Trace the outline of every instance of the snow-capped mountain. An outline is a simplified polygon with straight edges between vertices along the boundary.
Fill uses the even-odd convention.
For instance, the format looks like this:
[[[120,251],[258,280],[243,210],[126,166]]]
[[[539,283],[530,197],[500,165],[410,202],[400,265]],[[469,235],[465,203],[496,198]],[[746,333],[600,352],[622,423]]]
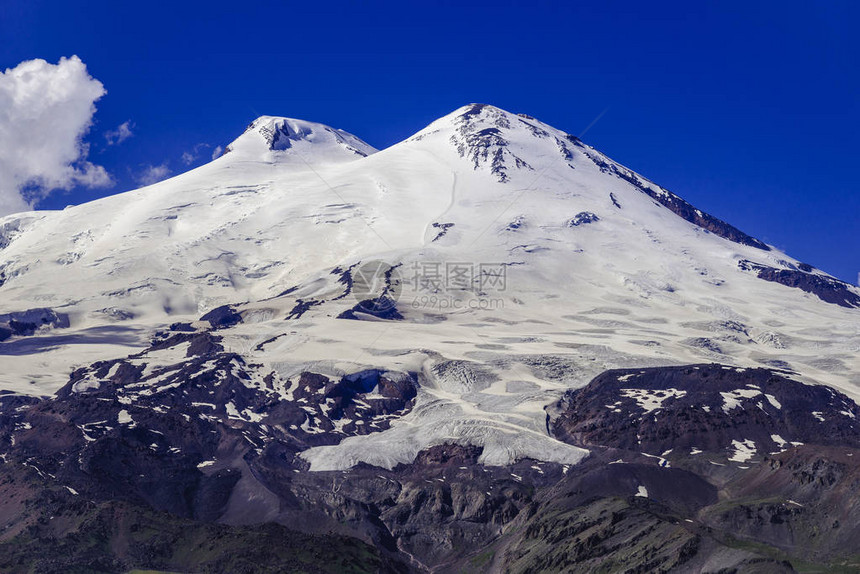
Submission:
[[[99,360],[118,358],[145,347],[155,331],[172,323],[197,320],[210,309],[233,304],[244,322],[224,334],[226,346],[287,380],[312,365],[334,375],[367,367],[424,373],[428,379],[419,398],[434,414],[417,409],[414,422],[379,435],[385,450],[352,441],[308,457],[321,467],[346,467],[362,459],[387,465],[408,461],[422,448],[449,435],[484,443],[486,461],[503,462],[522,454],[572,462],[579,453],[561,453],[544,431],[543,408],[551,398],[609,368],[717,360],[748,366],[773,365],[856,394],[858,364],[860,295],[850,287],[708,215],[567,134],[530,117],[472,104],[440,119],[403,142],[378,152],[355,136],[319,124],[269,116],[258,119],[214,162],[156,185],[55,212],[28,213],[2,219],[2,311],[7,314],[45,308],[68,319],[68,327],[42,326],[30,336],[4,342],[4,388],[41,395],[56,391],[75,368]],[[396,265],[402,282],[397,321],[348,321],[337,317],[356,303],[342,274],[371,259]]]
[[[257,501],[248,515],[232,497],[216,515],[240,523],[248,516],[282,521],[286,515],[265,505],[287,500],[271,481],[315,481],[332,473],[364,472],[370,464],[401,484],[407,468],[436,468],[450,459],[487,473],[477,483],[490,495],[495,479],[547,486],[581,462],[593,447],[635,450],[662,469],[680,455],[682,464],[695,464],[691,448],[730,468],[837,434],[853,445],[860,371],[860,291],[713,217],[570,135],[530,117],[475,103],[457,110],[394,146],[378,151],[355,136],[318,123],[261,116],[213,162],[161,183],[60,211],[27,213],[0,218],[0,387],[22,413],[9,432],[11,446],[27,443],[22,433],[51,418],[34,396],[52,395],[70,428],[56,433],[84,453],[117,436],[159,429],[152,452],[184,458],[192,473],[220,480],[235,470],[242,476],[230,496]],[[671,456],[656,410],[687,421],[686,409],[705,401],[697,422],[722,428],[734,413],[758,407],[747,437],[726,430]],[[720,362],[709,381],[667,385],[673,366]],[[378,517],[414,559],[444,559],[430,550]],[[794,401],[774,390],[781,380],[829,386]],[[495,505],[481,537],[515,515]],[[617,435],[611,440],[593,430],[595,424],[611,424]],[[768,417],[780,419],[779,432],[764,429]],[[199,439],[210,429],[223,439]],[[712,504],[710,493],[695,504]],[[156,472],[148,462],[139,473]]]

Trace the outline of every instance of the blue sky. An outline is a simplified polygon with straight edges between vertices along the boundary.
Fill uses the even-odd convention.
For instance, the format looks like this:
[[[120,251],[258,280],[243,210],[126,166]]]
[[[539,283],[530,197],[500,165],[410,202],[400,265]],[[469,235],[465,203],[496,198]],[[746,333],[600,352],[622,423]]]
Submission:
[[[466,102],[484,102],[531,115],[576,135],[606,110],[584,137],[585,141],[705,210],[807,262],[854,283],[860,270],[860,181],[856,174],[860,118],[860,43],[855,32],[860,6],[854,2],[521,2],[152,2],[1,0],[0,70],[37,57],[56,63],[60,57],[77,54],[108,92],[96,104],[95,124],[88,136],[90,161],[106,168],[116,184],[107,188],[78,188],[49,195],[39,207],[57,208],[134,188],[145,169],[164,166],[175,174],[187,169],[182,154],[196,154],[192,167],[206,160],[215,146],[228,144],[257,115],[283,115],[322,122],[354,133],[378,148],[391,145]],[[133,136],[109,146],[104,135],[129,120]]]

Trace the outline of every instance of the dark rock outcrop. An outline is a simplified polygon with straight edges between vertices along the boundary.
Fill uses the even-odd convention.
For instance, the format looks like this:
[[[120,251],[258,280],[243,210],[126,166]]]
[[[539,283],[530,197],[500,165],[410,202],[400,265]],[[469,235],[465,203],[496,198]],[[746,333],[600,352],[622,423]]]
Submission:
[[[371,317],[386,320],[401,320],[405,317],[398,311],[396,301],[391,298],[386,296],[363,300],[351,308],[339,314],[336,318],[343,319],[360,320]]]
[[[805,445],[771,456],[725,485],[726,496],[724,501],[705,510],[701,518],[714,530],[725,532],[727,538],[746,543],[766,544],[790,554],[802,547],[804,560],[815,563],[832,562],[836,570],[851,571],[860,569],[860,558],[856,553],[856,544],[860,536],[860,499],[855,495],[860,481],[860,450],[816,445]]]
[[[860,292],[854,287],[847,283],[827,275],[811,272],[815,269],[805,264],[801,264],[796,268],[780,269],[760,264],[747,260],[739,260],[738,265],[741,270],[754,272],[758,278],[801,290],[815,295],[823,301],[849,308],[860,308]]]
[[[512,166],[519,169],[534,170],[527,162],[510,151],[508,142],[504,137],[502,130],[510,128],[510,123],[505,113],[491,106],[483,104],[473,104],[456,119],[457,131],[450,141],[456,148],[460,156],[470,159],[475,170],[486,164],[494,176],[502,183],[509,181],[508,169]]]
[[[547,408],[549,429],[559,440],[587,447],[602,446],[645,453],[667,459],[698,456],[697,451],[722,464],[731,458],[738,462],[758,461],[768,454],[802,443],[860,448],[860,407],[846,396],[828,387],[808,385],[793,380],[785,374],[767,369],[743,369],[714,364],[606,371],[584,388],[568,392],[559,402]]]
[[[199,320],[209,322],[213,329],[217,329],[228,328],[242,322],[242,317],[231,305],[224,305],[213,309],[202,316]]]
[[[541,571],[589,572],[610,565],[615,572],[685,571],[792,572],[792,563],[800,559],[819,565],[857,566],[848,549],[860,536],[860,511],[852,497],[860,480],[860,437],[854,424],[860,408],[832,389],[793,382],[784,372],[710,365],[608,371],[549,407],[548,428],[560,439],[589,447],[593,454],[574,466],[523,459],[506,466],[484,466],[481,446],[443,443],[420,452],[412,462],[385,469],[361,463],[346,471],[310,471],[300,452],[311,447],[335,444],[348,437],[382,431],[413,407],[417,394],[417,375],[368,369],[336,377],[307,371],[285,379],[222,349],[220,337],[209,332],[170,331],[142,353],[77,369],[64,389],[51,399],[0,393],[0,529],[0,568],[14,573],[31,564],[63,570],[71,560],[110,572],[131,568],[188,569],[181,559],[192,547],[202,563],[233,570],[251,560],[271,568],[388,572]],[[328,545],[313,569],[296,549],[307,542]],[[148,533],[154,529],[171,534],[154,545]],[[260,555],[261,544],[279,544],[279,551]],[[733,462],[740,441],[748,459]],[[456,375],[463,369],[454,361],[443,374]],[[185,354],[175,365],[153,362]],[[331,562],[334,549],[345,554],[342,562]],[[35,555],[36,540],[46,549],[43,557]],[[796,544],[816,550],[798,555]],[[481,386],[470,374],[463,383]]]
[[[438,230],[437,235],[430,241],[434,242],[440,239],[446,235],[449,229],[456,225],[453,223],[447,223],[433,222],[432,227]]]
[[[568,227],[574,227],[599,221],[600,219],[596,214],[589,212],[585,211],[579,213],[568,221],[567,224]]]
[[[49,308],[37,308],[26,310],[0,314],[0,341],[16,336],[24,337],[34,335],[39,329],[69,328],[70,324],[68,315],[57,312]]]

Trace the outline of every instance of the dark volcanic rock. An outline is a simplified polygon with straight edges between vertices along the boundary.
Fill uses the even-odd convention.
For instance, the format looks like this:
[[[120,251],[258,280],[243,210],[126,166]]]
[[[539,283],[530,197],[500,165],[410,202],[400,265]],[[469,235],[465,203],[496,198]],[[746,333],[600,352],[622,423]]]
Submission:
[[[224,305],[211,310],[200,318],[201,321],[209,322],[213,329],[227,328],[242,322],[242,316],[229,305]]]
[[[13,517],[0,511],[4,532],[0,539],[0,570],[6,574],[51,573],[187,572],[216,573],[301,572],[312,574],[404,573],[407,567],[386,556],[371,545],[351,537],[331,533],[311,534],[300,532],[292,525],[267,524],[243,526],[194,521],[127,502],[84,497],[66,489],[28,467],[0,465],[0,497],[20,509]],[[3,504],[3,511],[11,510],[10,504]]]
[[[468,158],[472,163],[475,170],[484,165],[489,166],[491,173],[496,176],[498,181],[503,183],[509,180],[508,170],[511,166],[533,171],[532,166],[510,151],[508,143],[501,130],[510,128],[510,123],[504,113],[491,106],[480,104],[473,104],[456,119],[457,131],[451,138],[451,142],[456,148],[460,156]],[[489,123],[491,127],[478,127]]]
[[[841,447],[824,447],[817,445],[796,448],[767,458],[726,485],[727,500],[706,510],[702,517],[712,528],[725,531],[738,540],[769,544],[790,554],[802,547],[805,560],[812,562],[832,561],[842,565],[843,571],[860,571],[860,558],[857,554],[857,542],[860,538],[860,499],[856,495],[860,482],[860,451]]]
[[[440,239],[445,236],[450,228],[454,227],[455,223],[447,223],[433,222],[432,227],[438,230],[437,235],[430,241],[434,242]]]
[[[361,320],[367,317],[372,317],[385,320],[401,320],[404,318],[397,308],[396,301],[386,296],[364,300],[351,308],[339,314],[337,318],[342,319]]]
[[[766,369],[744,369],[711,364],[690,366],[606,371],[584,388],[568,392],[561,400],[547,408],[549,428],[554,436],[566,442],[588,447],[601,446],[647,453],[667,458],[693,456],[696,451],[718,456],[722,460],[733,457],[739,462],[758,460],[769,453],[779,451],[798,443],[860,447],[860,408],[852,400],[828,387],[807,385],[792,380],[784,374]]]
[[[22,311],[0,314],[0,342],[12,336],[33,336],[37,330],[45,328],[68,328],[70,324],[68,315],[56,312],[48,308],[38,308]]]
[[[338,494],[367,503],[400,548],[419,558],[425,564],[435,566],[483,547],[498,536],[503,527],[530,506],[537,491],[557,483],[564,475],[560,465],[525,459],[507,467],[485,467],[478,462],[482,447],[442,444],[419,453],[414,462],[386,470],[360,465],[347,474],[331,474],[339,487]],[[313,474],[299,480],[314,479]]]
[[[860,295],[854,287],[847,283],[826,275],[813,273],[813,268],[805,264],[800,264],[797,269],[779,269],[745,260],[739,260],[738,267],[743,270],[755,272],[760,279],[781,284],[789,287],[796,288],[815,295],[826,302],[849,308],[855,308],[860,307]]]
[[[449,467],[469,465],[476,465],[483,449],[481,447],[452,444],[444,444],[429,448],[419,453],[416,458],[413,464],[420,467]]]
[[[308,466],[296,454],[312,446],[334,444],[349,436],[379,432],[412,408],[417,389],[414,375],[370,369],[338,378],[307,372],[285,382],[221,348],[210,333],[176,333],[127,359],[100,362],[77,370],[55,398],[45,399],[0,393],[0,464],[32,468],[44,480],[67,486],[71,492],[95,501],[118,501],[204,522],[228,519],[258,522],[279,515],[279,497],[285,509],[302,504],[298,501],[316,497],[290,489],[298,471]],[[357,532],[364,532],[388,552],[397,552],[390,535],[366,502],[345,502],[334,507],[354,508]],[[201,347],[174,365],[147,366],[147,362],[173,346]],[[319,508],[308,510],[316,518],[307,525],[312,530],[326,532],[339,527]],[[273,506],[259,506],[267,498]]]
[[[729,549],[701,524],[696,515],[718,502],[716,487],[700,476],[688,471],[643,464],[627,464],[612,462],[603,454],[595,454],[568,470],[561,479],[550,488],[537,491],[529,505],[509,523],[498,538],[455,563],[439,568],[441,572],[483,571],[528,573],[537,572],[714,572],[794,572],[789,564],[759,556],[749,550]]]
[[[680,520],[645,499],[597,498],[576,506],[566,504],[563,496],[539,510],[534,517],[524,524],[522,535],[508,546],[500,556],[496,555],[493,570],[519,574],[539,572],[557,572],[589,574],[596,572],[729,572],[739,574],[777,574],[795,572],[790,563],[760,556],[744,550],[729,550],[699,530],[696,526]]]
[[[313,300],[309,300],[297,299],[294,306],[285,319],[300,319],[307,311],[316,306],[321,305],[325,301]]]
[[[568,221],[567,226],[570,227],[574,227],[595,222],[599,221],[600,219],[596,214],[589,212],[581,212]]]
[[[56,394],[59,399],[73,401],[78,396],[98,397],[103,400],[101,412],[92,414],[91,419],[115,419],[123,406],[133,414],[140,408],[163,412],[172,411],[250,432],[263,444],[275,439],[283,440],[301,450],[310,446],[336,443],[348,436],[369,434],[389,428],[391,421],[410,412],[416,395],[417,383],[413,375],[369,370],[333,380],[323,375],[307,372],[302,373],[293,381],[282,381],[273,373],[261,372],[257,365],[248,365],[240,355],[224,352],[220,345],[212,342],[208,333],[182,334],[171,337],[173,344],[189,343],[186,361],[156,368],[144,376],[145,366],[124,360],[97,363],[74,372],[68,384]],[[133,356],[137,363],[146,359],[146,352]],[[191,352],[196,344],[199,348],[197,353]]]
[[[860,537],[860,508],[854,494],[860,486],[860,437],[853,423],[860,410],[846,397],[825,387],[802,385],[780,372],[713,365],[608,371],[548,408],[550,429],[560,439],[592,447],[592,454],[579,464],[566,465],[523,459],[503,467],[482,465],[482,446],[441,443],[418,453],[414,461],[388,469],[359,464],[346,471],[310,471],[301,451],[384,429],[413,408],[417,395],[417,374],[368,369],[339,376],[306,371],[286,378],[224,350],[217,334],[172,330],[139,354],[78,369],[56,397],[43,399],[0,392],[0,570],[21,573],[39,557],[42,571],[70,571],[68,564],[86,564],[90,571],[126,571],[133,567],[192,571],[183,557],[192,556],[211,571],[345,571],[526,572],[661,571],[792,572],[788,559],[853,568],[857,563],[848,550]],[[433,372],[477,389],[490,377],[461,360],[436,364]],[[296,555],[297,544],[323,544],[317,555]],[[740,451],[753,453],[744,467],[727,460]],[[342,561],[332,563],[331,552],[344,552]],[[662,456],[672,467],[654,464]]]

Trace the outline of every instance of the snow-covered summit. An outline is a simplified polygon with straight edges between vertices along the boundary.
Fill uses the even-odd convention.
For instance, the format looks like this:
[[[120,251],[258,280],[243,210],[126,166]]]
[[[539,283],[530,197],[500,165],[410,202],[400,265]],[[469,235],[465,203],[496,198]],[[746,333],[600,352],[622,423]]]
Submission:
[[[338,163],[365,157],[378,151],[359,138],[347,132],[318,123],[284,117],[268,116],[261,116],[251,123],[244,133],[226,147],[226,152],[245,158],[278,161],[290,160],[310,164]]]
[[[511,178],[511,170],[535,171],[532,164],[540,158],[555,155],[556,150],[562,150],[566,146],[562,142],[568,135],[528,116],[514,114],[488,104],[475,103],[464,106],[437,120],[407,140],[412,142],[436,138],[445,138],[459,155],[476,169],[488,171],[500,182],[506,182]]]

